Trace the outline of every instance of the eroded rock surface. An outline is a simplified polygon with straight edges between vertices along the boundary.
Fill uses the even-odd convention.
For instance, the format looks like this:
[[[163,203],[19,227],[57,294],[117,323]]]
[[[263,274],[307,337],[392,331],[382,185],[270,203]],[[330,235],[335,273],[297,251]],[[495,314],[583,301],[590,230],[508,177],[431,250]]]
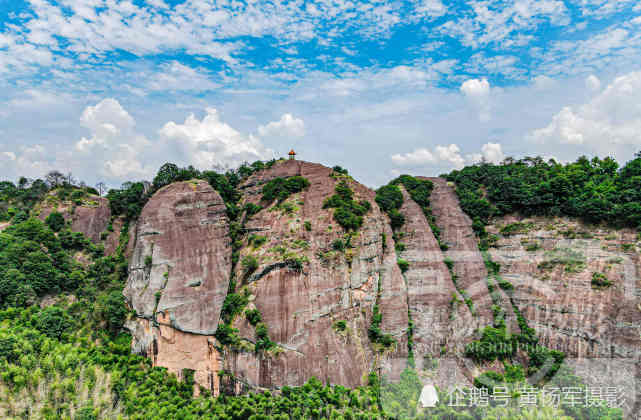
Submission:
[[[242,380],[261,387],[279,387],[285,385],[301,385],[313,376],[323,381],[349,386],[362,385],[369,371],[378,363],[392,376],[397,375],[406,364],[408,316],[405,285],[396,261],[387,217],[376,206],[373,191],[353,181],[349,181],[357,200],[365,199],[372,203],[372,209],[366,216],[362,227],[352,239],[352,247],[340,252],[332,249],[333,240],[344,239],[345,231],[332,219],[333,209],[322,209],[324,200],[334,194],[336,180],[330,176],[332,170],[321,165],[297,161],[285,161],[268,170],[260,172],[248,180],[242,188],[244,200],[267,206],[246,223],[248,231],[266,236],[266,243],[256,248],[246,245],[240,256],[254,255],[260,262],[257,274],[275,267],[264,275],[252,276],[245,280],[252,293],[251,307],[259,310],[273,340],[280,346],[276,354],[266,357],[245,353],[230,356],[225,365]],[[271,179],[296,175],[306,177],[312,183],[305,191],[291,196],[280,208],[275,203],[262,203],[262,185]],[[381,329],[394,337],[397,343],[393,349],[377,354],[367,336],[379,286],[378,304],[383,317]],[[281,264],[290,254],[306,260],[301,273]],[[241,316],[234,324],[252,341],[253,330]],[[338,331],[332,326],[339,320],[347,321],[346,331]],[[242,268],[238,267],[237,278],[243,278]],[[309,231],[305,227],[306,221],[311,225]]]
[[[487,270],[481,253],[478,248],[477,239],[472,229],[472,222],[460,207],[454,188],[448,184],[446,180],[441,178],[425,178],[433,182],[434,188],[430,198],[432,212],[435,218],[436,225],[440,228],[441,241],[449,247],[443,254],[453,262],[453,272],[456,276],[456,288],[473,302],[473,311],[475,315],[472,323],[468,325],[468,332],[460,335],[472,336],[474,329],[482,328],[493,323],[493,317],[491,309],[492,302],[487,285]]]
[[[625,390],[628,402],[637,401],[637,408],[627,407],[626,412],[639,412],[639,399],[633,396],[640,391],[634,376],[640,377],[641,339],[641,266],[636,232],[627,229],[617,230],[587,225],[568,218],[535,218],[525,219],[509,216],[496,221],[487,230],[498,235],[497,247],[490,249],[492,259],[501,264],[501,276],[515,286],[514,300],[531,327],[535,328],[542,344],[549,348],[562,351],[588,382],[594,384],[615,383]],[[593,285],[594,280],[610,282],[609,286]]]
[[[136,242],[130,265],[130,275],[124,293],[132,307],[139,316],[152,320],[158,313],[163,313],[167,319],[166,323],[182,331],[200,334],[213,334],[216,330],[221,309],[228,286],[231,266],[231,249],[228,236],[228,222],[224,204],[218,193],[205,181],[192,181],[172,184],[158,191],[144,207],[136,227]]]
[[[636,233],[632,231],[622,230],[618,231],[585,225],[569,219],[536,218],[519,221],[511,216],[497,221],[487,229],[499,236],[497,247],[489,249],[493,260],[501,264],[501,275],[513,284],[516,290],[514,298],[523,314],[548,346],[564,352],[571,357],[625,357],[638,356],[641,349],[641,311],[637,306],[640,302],[641,279]],[[513,235],[501,235],[501,228],[513,223],[520,223],[524,228]],[[593,287],[593,278],[602,279],[612,284],[606,287]]]
[[[111,218],[111,213],[108,199],[94,195],[87,196],[81,200],[83,204],[76,204],[69,201],[61,201],[55,195],[54,191],[46,197],[37,210],[38,216],[41,220],[45,220],[49,214],[56,211],[61,213],[66,220],[71,222],[71,230],[75,232],[81,232],[88,238],[95,243],[101,242],[101,234],[106,230]]]
[[[497,361],[479,367],[463,357],[463,346],[478,336],[478,330],[493,324],[492,301],[488,288],[488,273],[469,219],[460,208],[454,190],[444,179],[430,178],[435,187],[429,202],[446,251],[442,251],[421,208],[403,190],[404,202],[400,210],[407,220],[399,233],[405,248],[396,253],[388,218],[376,207],[374,192],[347,177],[332,175],[332,170],[319,164],[286,160],[253,175],[241,185],[241,206],[251,202],[263,208],[254,215],[240,217],[244,233],[239,258],[254,257],[259,267],[246,273],[242,262],[235,266],[236,293],[249,294],[249,302],[232,322],[241,340],[240,346],[222,346],[214,337],[232,271],[229,223],[221,197],[204,181],[180,182],[161,189],[148,201],[136,226],[130,228],[133,253],[125,295],[140,318],[127,324],[134,334],[134,350],[149,355],[155,364],[183,376],[184,369],[194,370],[195,381],[215,393],[301,385],[314,376],[325,382],[352,387],[364,384],[368,373],[380,367],[383,374],[394,379],[407,366],[409,322],[413,321],[413,353],[424,380],[444,388],[469,383],[485,369],[503,370]],[[541,344],[581,360],[597,357],[629,364],[621,381],[635,392],[634,376],[639,374],[641,314],[638,246],[634,232],[587,227],[568,220],[535,219],[523,222],[525,228],[510,235],[500,233],[503,226],[518,220],[507,217],[488,227],[489,233],[498,235],[497,247],[487,251],[490,259],[501,264],[500,276],[515,286],[511,297],[496,286],[495,302],[503,309],[512,332],[518,333],[512,300],[538,334]],[[345,250],[335,246],[336,240],[346,241],[346,232],[332,219],[333,209],[323,209],[323,202],[333,194],[338,179],[346,179],[357,200],[368,200],[373,207]],[[311,186],[280,203],[262,201],[262,186],[271,179],[299,175],[308,179]],[[244,310],[258,310],[276,347],[268,351],[256,350],[256,327],[249,323]],[[381,331],[394,337],[395,344],[387,348],[369,341],[368,333],[375,304],[382,314]],[[613,284],[597,290],[591,287],[594,272]],[[402,274],[397,264],[398,256],[409,262],[409,269]],[[122,223],[114,221],[114,233],[122,230]],[[289,263],[294,259],[302,264],[297,268]],[[346,329],[336,328],[344,320]],[[528,362],[519,354],[517,362]],[[473,309],[462,301],[467,297]]]

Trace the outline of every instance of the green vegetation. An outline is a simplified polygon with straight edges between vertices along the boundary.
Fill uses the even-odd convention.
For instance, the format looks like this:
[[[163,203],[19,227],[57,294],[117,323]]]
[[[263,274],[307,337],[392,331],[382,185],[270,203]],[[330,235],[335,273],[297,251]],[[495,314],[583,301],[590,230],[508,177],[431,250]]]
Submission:
[[[253,234],[248,237],[248,244],[254,248],[259,248],[267,242],[267,237],[263,235],[262,235]]]
[[[395,184],[391,183],[378,189],[376,192],[376,201],[380,208],[389,216],[392,229],[395,230],[401,227],[405,222],[405,218],[399,211],[399,210],[403,203],[403,197],[400,188]]]
[[[346,247],[345,243],[342,239],[338,238],[339,239],[335,239],[332,243],[332,249],[336,251],[342,252],[344,251]]]
[[[310,182],[305,178],[300,176],[292,176],[294,177],[284,178],[279,177],[271,180],[264,185],[262,191],[264,201],[271,202],[277,199],[279,204],[284,201],[291,195],[299,192],[310,186]]]
[[[545,253],[545,260],[538,265],[538,268],[542,270],[550,270],[559,265],[564,267],[564,271],[568,273],[578,273],[584,270],[586,266],[586,257],[582,252],[569,248],[557,248],[553,250]]]
[[[347,169],[342,168],[342,167],[337,165],[332,168],[332,174],[330,175],[337,176],[348,176],[349,174]]]
[[[593,272],[592,275],[591,282],[592,288],[597,289],[604,289],[609,287],[613,284],[612,283],[607,277],[604,273],[597,272]]]
[[[256,335],[255,352],[264,352],[272,350],[277,347],[276,343],[270,340],[267,327],[264,323],[260,322],[256,325]]]
[[[380,299],[381,291],[380,280],[379,282],[377,290],[376,302],[373,308],[372,319],[370,327],[368,329],[368,337],[370,342],[374,344],[378,351],[383,352],[391,348],[397,341],[389,334],[384,333],[381,329],[382,315],[380,312],[378,303]]]
[[[339,320],[335,322],[334,322],[332,326],[332,327],[335,331],[342,332],[346,331],[347,327],[347,321],[345,320]]]
[[[398,265],[401,270],[402,273],[405,273],[409,268],[409,262],[406,260],[402,259],[398,259],[397,262]]]
[[[333,219],[347,231],[357,231],[362,225],[364,215],[371,210],[371,204],[366,200],[362,200],[357,203],[354,199],[354,194],[347,181],[343,179],[338,182],[335,187],[335,194],[325,200],[323,204],[323,208],[334,208]]]
[[[63,228],[65,224],[65,220],[62,214],[58,212],[52,212],[46,217],[45,222],[53,232],[59,232]]]
[[[37,219],[33,218],[11,226],[0,233],[0,309],[12,306],[23,307],[33,304],[37,297],[64,292],[73,292],[92,287],[97,280],[95,271],[98,270],[99,262],[88,269],[72,259],[71,254],[78,250],[85,250],[90,256],[100,257],[103,249],[94,245],[80,234],[72,234],[68,231],[64,231],[58,236],[44,223]],[[93,293],[90,289],[83,291],[88,294]]]
[[[533,242],[528,242],[524,244],[525,246],[525,250],[529,252],[535,252],[541,249],[542,249],[542,247],[540,243],[536,241],[531,241]]]
[[[149,358],[130,354],[130,340],[124,335],[112,339],[104,338],[98,345],[87,335],[90,330],[82,327],[82,317],[88,314],[78,304],[54,309],[41,309],[35,306],[29,308],[0,311],[0,362],[3,366],[0,382],[3,398],[0,402],[0,415],[4,418],[40,418],[51,420],[64,418],[89,419],[125,418],[139,420],[151,418],[184,419],[218,419],[223,420],[273,418],[318,419],[342,416],[353,419],[367,419],[382,418],[375,388],[363,387],[351,390],[340,386],[330,387],[313,378],[300,388],[284,387],[278,396],[269,392],[253,393],[239,397],[223,396],[215,398],[202,391],[201,397],[193,397],[193,371],[186,371],[182,382],[162,368],[151,368]],[[59,339],[45,334],[35,327],[42,318],[57,318],[44,313],[64,313],[72,324]],[[256,328],[259,341],[264,335],[261,328]],[[269,345],[260,342],[257,347],[262,348]]]
[[[436,224],[430,208],[430,198],[433,188],[433,183],[428,180],[423,180],[407,175],[402,175],[376,191],[376,202],[383,211],[387,213],[390,219],[390,223],[393,230],[397,230],[405,224],[405,217],[398,211],[403,203],[403,197],[399,185],[403,186],[410,196],[420,207],[423,212],[438,243],[442,250],[447,250],[447,245],[441,241],[440,234],[440,230]]]
[[[243,207],[243,211],[245,212],[246,216],[246,217],[250,217],[256,214],[262,210],[262,206],[256,204],[250,203],[246,203]]]
[[[260,312],[256,309],[251,309],[253,310],[246,310],[245,313],[246,318],[251,325],[255,326],[262,321],[262,317]]]
[[[481,339],[472,342],[466,346],[465,351],[466,356],[478,362],[486,361],[503,360],[511,358],[516,353],[516,337],[507,333],[504,326],[497,328],[487,326],[481,332]]]
[[[555,216],[562,215],[578,217],[588,222],[637,227],[641,224],[641,155],[637,154],[634,159],[628,162],[620,170],[618,163],[610,157],[604,159],[580,157],[575,163],[561,164],[551,160],[546,162],[541,158],[507,159],[500,165],[484,163],[453,171],[446,178],[456,183],[457,193],[464,211],[474,220],[478,218],[485,224],[493,217],[516,213],[526,216],[539,215]]]
[[[382,350],[387,349],[393,346],[396,342],[390,334],[386,334],[382,332],[380,326],[382,322],[382,315],[379,310],[379,306],[375,305],[373,309],[372,321],[370,326],[368,329],[368,335],[370,342],[381,345]]]
[[[18,221],[24,221],[35,204],[41,201],[42,199],[53,186],[40,179],[31,181],[24,177],[21,177],[16,185],[8,181],[4,181],[0,182],[0,221],[7,221],[12,220],[16,215],[21,215]]]
[[[515,223],[508,224],[504,226],[500,229],[500,234],[507,236],[526,233],[536,226],[532,223],[515,222]]]
[[[307,232],[308,230],[308,232],[312,230],[312,226],[311,221],[305,221],[304,223],[304,227]]]
[[[563,406],[559,409],[532,407],[524,411],[516,402],[506,407],[474,407],[458,412],[447,404],[447,395],[439,392],[441,402],[427,413],[416,411],[422,383],[413,369],[402,371],[400,383],[391,383],[371,372],[366,386],[350,390],[339,386],[325,386],[314,378],[301,387],[283,387],[279,393],[261,392],[238,397],[223,395],[215,399],[203,388],[199,397],[193,397],[194,371],[184,370],[182,382],[162,368],[152,368],[150,359],[131,354],[130,336],[123,333],[123,324],[129,315],[122,292],[129,270],[124,254],[129,236],[129,222],[136,218],[152,192],[177,180],[206,179],[223,197],[231,223],[230,235],[236,264],[246,238],[241,213],[249,215],[258,210],[244,206],[240,211],[238,186],[243,179],[268,165],[258,162],[224,174],[184,169],[168,164],[163,167],[151,186],[140,183],[125,184],[121,190],[112,190],[109,197],[114,217],[123,216],[125,222],[121,229],[118,247],[114,255],[105,257],[101,248],[54,219],[43,222],[31,216],[33,207],[52,187],[42,182],[0,183],[0,219],[13,222],[0,235],[0,418],[84,419],[133,419],[310,419],[445,418],[449,419],[542,418],[621,419],[621,412],[603,407]],[[537,345],[537,336],[512,302],[522,334],[510,335],[500,322],[481,331],[480,344],[512,344],[503,351],[486,352],[484,346],[470,347],[470,357],[486,361],[492,358],[504,361],[505,374],[487,372],[474,380],[476,385],[509,384],[511,393],[524,384],[525,370],[512,360],[511,348],[521,346],[529,357],[528,376],[552,362],[552,368],[546,376],[552,386],[585,386],[562,366],[563,354]],[[248,287],[238,286],[232,275],[216,336],[221,345],[253,350],[261,356],[278,350],[258,309],[245,309],[251,302]],[[379,310],[380,283],[368,335],[376,351],[390,351],[396,342],[392,336],[381,331],[382,315]],[[90,188],[79,189],[61,182],[55,182],[55,198],[85,203],[89,194],[96,194]],[[256,331],[255,345],[241,340],[232,325],[233,318],[243,315]],[[285,249],[281,256],[290,269],[302,270],[307,257],[294,255]],[[268,240],[264,235],[250,235],[245,242],[259,248]],[[331,327],[338,332],[349,331],[345,320],[337,320]],[[351,247],[351,235],[345,235],[338,246],[344,252]],[[247,256],[240,261],[243,271],[257,265]],[[89,258],[88,264],[77,262],[73,256],[79,251]],[[411,360],[413,323],[409,318],[408,341]],[[488,265],[502,288],[497,265],[489,261]],[[347,171],[335,167],[335,176],[345,182]],[[310,245],[304,241],[291,242],[294,249],[305,249]],[[41,308],[38,304],[45,295],[54,304]],[[603,273],[593,273],[593,280],[608,281]],[[336,193],[342,201],[347,191],[341,187]],[[143,260],[148,268],[152,263],[150,254]],[[402,253],[402,243],[396,240],[396,248]],[[445,261],[451,270],[455,263]],[[364,208],[370,204],[355,203]]]
[[[259,266],[259,263],[256,257],[252,255],[248,255],[244,257],[243,258],[241,264],[242,265],[243,273],[245,277],[246,278],[257,270]]]

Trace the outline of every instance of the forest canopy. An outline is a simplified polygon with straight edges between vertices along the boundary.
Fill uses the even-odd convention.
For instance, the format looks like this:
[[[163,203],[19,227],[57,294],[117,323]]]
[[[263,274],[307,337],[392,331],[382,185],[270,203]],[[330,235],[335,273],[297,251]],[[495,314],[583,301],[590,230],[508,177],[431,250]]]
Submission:
[[[622,167],[612,158],[595,158],[580,157],[576,162],[564,164],[552,160],[546,161],[539,157],[515,160],[508,158],[501,164],[482,163],[453,171],[444,177],[455,183],[462,208],[474,220],[487,224],[490,218],[515,213],[527,216],[539,215],[552,216],[573,216],[592,223],[604,222],[621,227],[641,228],[641,155],[637,154],[634,159],[628,162]]]

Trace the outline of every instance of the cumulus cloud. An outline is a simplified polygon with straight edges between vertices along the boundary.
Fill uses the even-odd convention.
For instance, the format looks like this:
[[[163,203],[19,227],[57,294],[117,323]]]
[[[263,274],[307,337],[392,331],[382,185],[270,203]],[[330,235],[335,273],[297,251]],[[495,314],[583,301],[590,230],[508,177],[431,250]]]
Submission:
[[[53,168],[50,159],[51,157],[43,145],[33,145],[31,146],[22,146],[16,152],[8,151],[0,152],[0,163],[3,173],[10,174],[15,177],[24,176],[34,178],[39,177]]]
[[[85,162],[95,163],[100,174],[109,178],[124,179],[128,177],[143,178],[151,176],[155,168],[143,163],[147,151],[151,145],[150,141],[135,131],[135,120],[121,105],[116,99],[106,98],[95,105],[86,107],[80,119],[81,125],[89,129],[91,133],[91,137],[83,137],[77,142],[71,156],[80,163]],[[93,162],[97,157],[101,162]]]
[[[481,153],[470,154],[466,156],[467,163],[476,163],[482,161],[484,161],[492,163],[497,164],[501,162],[505,159],[501,144],[497,143],[492,143],[491,142],[484,144],[481,148]]]
[[[222,121],[216,109],[212,108],[207,108],[205,117],[199,121],[193,114],[189,115],[183,124],[169,122],[162,127],[159,132],[161,137],[165,139],[170,149],[176,152],[186,161],[192,163],[199,168],[210,168],[215,165],[237,165],[243,162],[270,158],[274,155],[271,150],[266,148],[258,138],[252,135],[245,135]]]
[[[464,157],[462,156],[460,147],[456,144],[451,144],[447,146],[437,145],[432,152],[425,148],[419,148],[411,152],[403,154],[395,154],[391,156],[391,160],[397,165],[410,167],[445,166],[452,167],[456,169],[460,169],[466,165],[480,162],[482,160],[494,163],[499,163],[505,159],[501,144],[489,142],[483,145],[480,153],[469,154]]]
[[[416,166],[434,163],[437,161],[432,152],[425,148],[419,148],[412,152],[407,153],[403,154],[395,154],[391,156],[393,162],[399,165]]]
[[[531,141],[542,143],[555,143],[575,145],[581,145],[594,152],[608,154],[618,151],[635,152],[641,145],[641,89],[641,72],[632,72],[617,78],[588,102],[577,107],[565,106],[553,117],[551,122],[545,127],[534,130],[527,136]]]
[[[52,169],[71,171],[78,176],[98,177],[110,182],[138,179],[151,179],[161,164],[168,160],[180,165],[192,164],[201,169],[210,169],[215,166],[224,167],[234,167],[244,162],[272,158],[274,153],[265,147],[257,136],[244,134],[222,121],[216,109],[207,108],[205,117],[201,121],[192,114],[182,124],[171,121],[164,124],[152,140],[139,133],[133,116],[114,98],[106,98],[94,105],[87,106],[81,114],[80,125],[91,133],[74,142],[72,147],[48,149],[41,145],[22,147],[17,151],[0,150],[0,159],[4,175],[40,177]],[[288,133],[301,136],[304,127],[301,120],[293,118],[290,114],[285,114],[280,121],[269,124],[263,129],[270,133]]]
[[[435,150],[439,160],[452,164],[456,169],[460,169],[464,166],[465,162],[464,158],[460,154],[460,148],[455,144],[451,144],[448,146],[436,146]]]
[[[540,76],[536,76],[533,80],[533,86],[538,90],[547,90],[556,87],[557,83],[557,81],[545,75],[538,75]]]
[[[491,92],[490,84],[486,78],[480,79],[470,79],[462,83],[460,87],[460,90],[463,94],[478,111],[479,120],[483,122],[489,121],[490,117],[490,90]]]
[[[258,134],[262,137],[283,137],[290,138],[303,137],[305,134],[305,125],[303,120],[298,118],[293,117],[291,113],[285,113],[280,119],[258,127]]]

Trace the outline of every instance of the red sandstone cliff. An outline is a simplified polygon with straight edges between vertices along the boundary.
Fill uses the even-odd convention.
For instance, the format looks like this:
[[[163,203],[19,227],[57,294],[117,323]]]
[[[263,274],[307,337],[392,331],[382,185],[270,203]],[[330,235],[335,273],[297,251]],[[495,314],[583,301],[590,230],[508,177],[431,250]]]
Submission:
[[[422,210],[403,189],[404,203],[400,210],[406,221],[399,233],[405,248],[395,253],[388,217],[377,208],[374,192],[347,177],[357,200],[367,199],[373,206],[346,251],[335,251],[331,243],[345,237],[345,231],[332,219],[333,209],[322,209],[323,201],[332,195],[337,181],[330,168],[306,162],[286,161],[254,174],[241,185],[241,205],[252,203],[263,207],[255,216],[241,216],[244,233],[238,259],[253,255],[258,262],[258,269],[246,275],[241,264],[235,266],[236,292],[250,296],[246,309],[258,310],[277,348],[267,352],[255,352],[256,330],[241,313],[232,322],[244,344],[239,349],[221,345],[214,337],[232,269],[228,219],[220,196],[204,181],[175,183],[158,191],[146,205],[132,233],[131,273],[124,293],[139,316],[128,324],[134,335],[134,348],[149,355],[155,363],[181,375],[184,368],[194,370],[196,382],[217,393],[221,387],[218,371],[223,370],[234,378],[236,387],[269,388],[304,384],[312,375],[326,382],[348,386],[360,386],[373,368],[393,378],[407,365],[409,324],[413,322],[413,354],[418,368],[425,371],[424,379],[443,386],[468,382],[483,369],[462,356],[463,345],[478,337],[478,330],[493,323],[492,300],[488,290],[488,274],[468,217],[461,210],[453,187],[440,178],[429,178],[435,185],[430,201],[435,223],[448,250],[442,252]],[[511,298],[496,286],[494,299],[507,316],[507,326],[518,333],[512,300],[548,347],[566,352],[571,357],[600,357],[638,361],[641,314],[639,303],[639,259],[636,253],[620,251],[622,243],[635,243],[632,231],[607,232],[591,227],[577,227],[570,221],[557,222],[595,233],[585,246],[585,269],[571,275],[557,266],[544,270],[539,267],[551,251],[567,247],[560,228],[547,229],[548,220],[538,220],[524,232],[510,236],[500,235],[500,226],[513,220],[505,219],[487,229],[499,235],[498,247],[489,249],[489,258],[501,264],[501,276],[515,284]],[[262,186],[273,178],[299,175],[308,179],[311,185],[280,204],[262,202]],[[391,349],[383,349],[369,342],[367,333],[376,301],[383,316],[381,329],[397,341]],[[588,286],[593,272],[603,272],[615,287],[597,291]],[[285,263],[292,255],[304,262],[301,270],[294,270]],[[402,274],[396,262],[399,257],[409,262],[409,269]],[[338,320],[347,322],[344,332],[334,328]],[[259,245],[249,241],[251,235],[264,236]],[[525,251],[532,242],[540,243],[540,250]],[[430,366],[430,360],[439,358],[440,363]],[[468,296],[471,308],[462,301]]]
[[[101,242],[101,234],[106,230],[111,218],[111,213],[108,199],[94,195],[88,195],[81,200],[78,204],[71,201],[63,200],[59,200],[54,191],[45,197],[44,201],[40,204],[36,210],[40,219],[45,220],[49,214],[56,211],[61,213],[66,220],[71,222],[71,229],[75,232],[81,232],[95,243]]]
[[[229,369],[250,383],[263,386],[301,385],[311,377],[347,386],[360,386],[370,370],[379,363],[386,373],[396,376],[404,366],[398,366],[395,362],[398,358],[404,363],[407,353],[407,331],[408,327],[406,287],[396,262],[391,239],[392,234],[385,215],[380,212],[374,201],[375,193],[354,181],[348,181],[358,200],[365,199],[372,203],[372,209],[366,216],[362,227],[352,239],[353,248],[340,252],[332,251],[332,241],[344,238],[345,232],[332,218],[333,209],[322,209],[324,199],[334,194],[336,180],[330,177],[332,170],[321,165],[297,161],[286,161],[267,171],[258,172],[241,187],[244,201],[260,204],[262,184],[275,177],[302,176],[310,180],[311,186],[286,200],[294,208],[290,211],[281,210],[273,202],[246,223],[247,230],[267,236],[267,242],[257,249],[246,245],[240,255],[254,255],[260,259],[259,274],[269,267],[277,267],[262,276],[253,276],[249,281],[253,306],[260,311],[274,341],[279,344],[279,355],[265,359],[247,355],[234,356],[230,361]],[[373,350],[367,335],[379,285],[381,293],[379,305],[383,318],[381,329],[398,340],[395,349],[378,356]],[[308,260],[300,273],[278,265],[286,254],[291,252]],[[347,330],[341,334],[331,327],[338,320],[347,320]],[[235,323],[244,331],[251,330],[242,318]],[[305,221],[312,223],[309,231],[304,228]],[[384,251],[382,237],[387,237]],[[243,277],[239,270],[236,277]]]

